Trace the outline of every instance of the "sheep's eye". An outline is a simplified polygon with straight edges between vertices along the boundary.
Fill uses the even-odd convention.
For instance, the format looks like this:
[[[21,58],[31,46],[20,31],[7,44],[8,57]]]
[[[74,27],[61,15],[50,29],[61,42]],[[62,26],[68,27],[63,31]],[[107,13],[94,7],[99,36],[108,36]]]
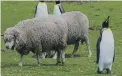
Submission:
[[[4,40],[5,44],[8,40],[6,39]]]
[[[8,39],[3,40],[6,42],[10,42],[10,40]]]

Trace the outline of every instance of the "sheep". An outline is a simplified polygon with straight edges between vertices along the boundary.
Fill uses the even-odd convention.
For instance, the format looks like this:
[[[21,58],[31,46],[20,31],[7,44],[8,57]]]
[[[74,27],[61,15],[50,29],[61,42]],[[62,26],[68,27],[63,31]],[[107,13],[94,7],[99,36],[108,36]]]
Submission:
[[[79,44],[79,41],[81,41],[81,43],[85,42],[87,46],[89,55],[87,56],[91,57],[92,53],[90,49],[90,46],[88,36],[89,25],[89,21],[86,15],[78,11],[74,11],[73,13],[67,13],[60,15],[62,16],[64,20],[66,20],[68,27],[68,35],[67,39],[68,37],[67,41],[67,45],[74,44],[75,44],[74,49],[71,56],[73,56],[76,52],[78,48]]]
[[[61,17],[59,16],[50,16],[46,18],[36,18],[24,20],[19,22],[13,27],[7,28],[5,32],[4,33],[4,39],[6,48],[10,49],[15,48],[20,55],[21,55],[20,58],[19,66],[22,66],[22,59],[23,55],[25,55],[29,54],[30,51],[37,54],[36,55],[38,65],[40,65],[39,56],[41,52],[50,51],[50,50],[54,50],[58,53],[57,56],[57,63],[55,64],[59,64],[63,65],[65,60],[64,50],[67,45],[67,42],[66,42],[68,30],[66,21]]]
[[[67,12],[65,13],[60,15],[62,18],[63,16],[63,19],[67,22],[68,30],[67,45],[75,44],[74,47],[74,49],[71,55],[71,57],[73,57],[77,50],[79,46],[79,40],[83,45],[83,42],[85,42],[88,49],[88,53],[89,53],[88,57],[91,57],[92,53],[90,49],[90,46],[88,37],[89,23],[88,19],[86,15],[78,11],[72,11],[74,12],[69,12],[71,13]],[[57,55],[55,54],[53,58],[55,59]]]

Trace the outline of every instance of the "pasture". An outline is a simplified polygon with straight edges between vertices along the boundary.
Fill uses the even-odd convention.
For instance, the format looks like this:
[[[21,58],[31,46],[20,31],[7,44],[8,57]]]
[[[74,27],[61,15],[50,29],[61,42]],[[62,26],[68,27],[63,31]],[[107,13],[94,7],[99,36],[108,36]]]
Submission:
[[[62,4],[66,12],[67,11],[80,11],[87,15],[89,19],[90,25],[95,30],[89,30],[89,36],[91,49],[93,54],[92,57],[88,58],[88,52],[85,45],[80,45],[80,46],[74,58],[70,58],[69,55],[72,53],[73,49],[73,45],[69,45],[66,49],[66,58],[65,65],[63,66],[57,66],[55,65],[56,61],[55,59],[48,58],[44,59],[40,59],[42,66],[37,66],[36,59],[31,57],[34,54],[30,53],[30,54],[23,57],[23,67],[19,67],[18,64],[20,55],[15,51],[9,50],[6,49],[5,46],[3,38],[1,38],[1,49],[4,49],[4,51],[1,51],[1,75],[4,76],[76,76],[74,75],[81,76],[122,76],[122,2],[110,1],[106,2],[102,1],[103,2],[97,1],[99,2],[63,2]],[[108,15],[110,15],[110,26],[113,32],[115,40],[115,61],[113,64],[112,71],[113,73],[108,75],[106,74],[102,74],[100,75],[96,73],[97,69],[97,66],[95,62],[96,60],[96,42],[99,35],[99,30],[103,21],[105,20]],[[1,4],[1,34],[2,32],[2,35],[6,28],[13,26],[18,22],[25,19],[34,17],[34,12],[37,2],[31,1],[2,1]],[[55,2],[47,2],[49,14],[52,14]]]

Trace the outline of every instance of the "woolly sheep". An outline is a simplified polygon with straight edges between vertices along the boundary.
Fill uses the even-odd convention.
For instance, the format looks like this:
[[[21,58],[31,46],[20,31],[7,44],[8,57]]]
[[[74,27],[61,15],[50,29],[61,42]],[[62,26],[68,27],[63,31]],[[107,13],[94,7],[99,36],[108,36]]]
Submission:
[[[27,55],[31,50],[34,53],[36,53],[36,56],[38,64],[40,64],[39,61],[39,56],[40,52],[51,51],[49,50],[54,50],[58,53],[57,56],[57,64],[63,64],[65,60],[64,50],[67,44],[66,43],[68,29],[67,28],[67,24],[65,20],[59,16],[50,16],[46,18],[36,18],[24,20],[20,22],[16,25],[14,26],[16,27],[7,28],[4,34],[4,38],[6,47],[10,49],[14,47],[15,47],[15,48],[21,55],[20,59],[19,66],[22,66],[22,59],[23,55]]]
[[[60,15],[62,16],[64,20],[66,20],[68,27],[68,35],[67,39],[68,37],[67,42],[68,45],[73,44],[75,44],[74,49],[72,53],[72,57],[74,55],[77,50],[79,45],[79,41],[81,41],[81,43],[85,42],[87,46],[89,54],[88,56],[91,57],[92,53],[91,53],[89,41],[88,37],[89,23],[88,19],[86,15],[78,11],[75,11],[71,13],[67,13]]]
[[[81,41],[81,43],[85,42],[87,46],[89,55],[87,56],[90,57],[91,57],[92,53],[90,49],[90,46],[88,37],[89,23],[88,19],[86,15],[78,11],[72,11],[74,12],[69,12],[71,13],[67,12],[65,13],[60,15],[62,18],[63,16],[63,19],[67,22],[68,30],[67,45],[75,44],[74,49],[71,55],[71,57],[73,57],[77,50],[79,46],[79,41]],[[56,54],[55,54],[53,58],[56,58]]]

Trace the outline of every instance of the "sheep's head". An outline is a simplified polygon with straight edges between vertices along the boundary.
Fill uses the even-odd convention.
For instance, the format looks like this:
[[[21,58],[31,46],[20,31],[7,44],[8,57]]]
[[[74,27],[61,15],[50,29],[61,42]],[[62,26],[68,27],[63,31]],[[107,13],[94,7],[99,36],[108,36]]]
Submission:
[[[5,45],[7,49],[12,49],[13,50],[15,46],[15,38],[16,40],[15,35],[18,35],[16,34],[18,33],[15,34],[14,28],[12,27],[8,28],[7,28],[3,36],[4,38]]]

